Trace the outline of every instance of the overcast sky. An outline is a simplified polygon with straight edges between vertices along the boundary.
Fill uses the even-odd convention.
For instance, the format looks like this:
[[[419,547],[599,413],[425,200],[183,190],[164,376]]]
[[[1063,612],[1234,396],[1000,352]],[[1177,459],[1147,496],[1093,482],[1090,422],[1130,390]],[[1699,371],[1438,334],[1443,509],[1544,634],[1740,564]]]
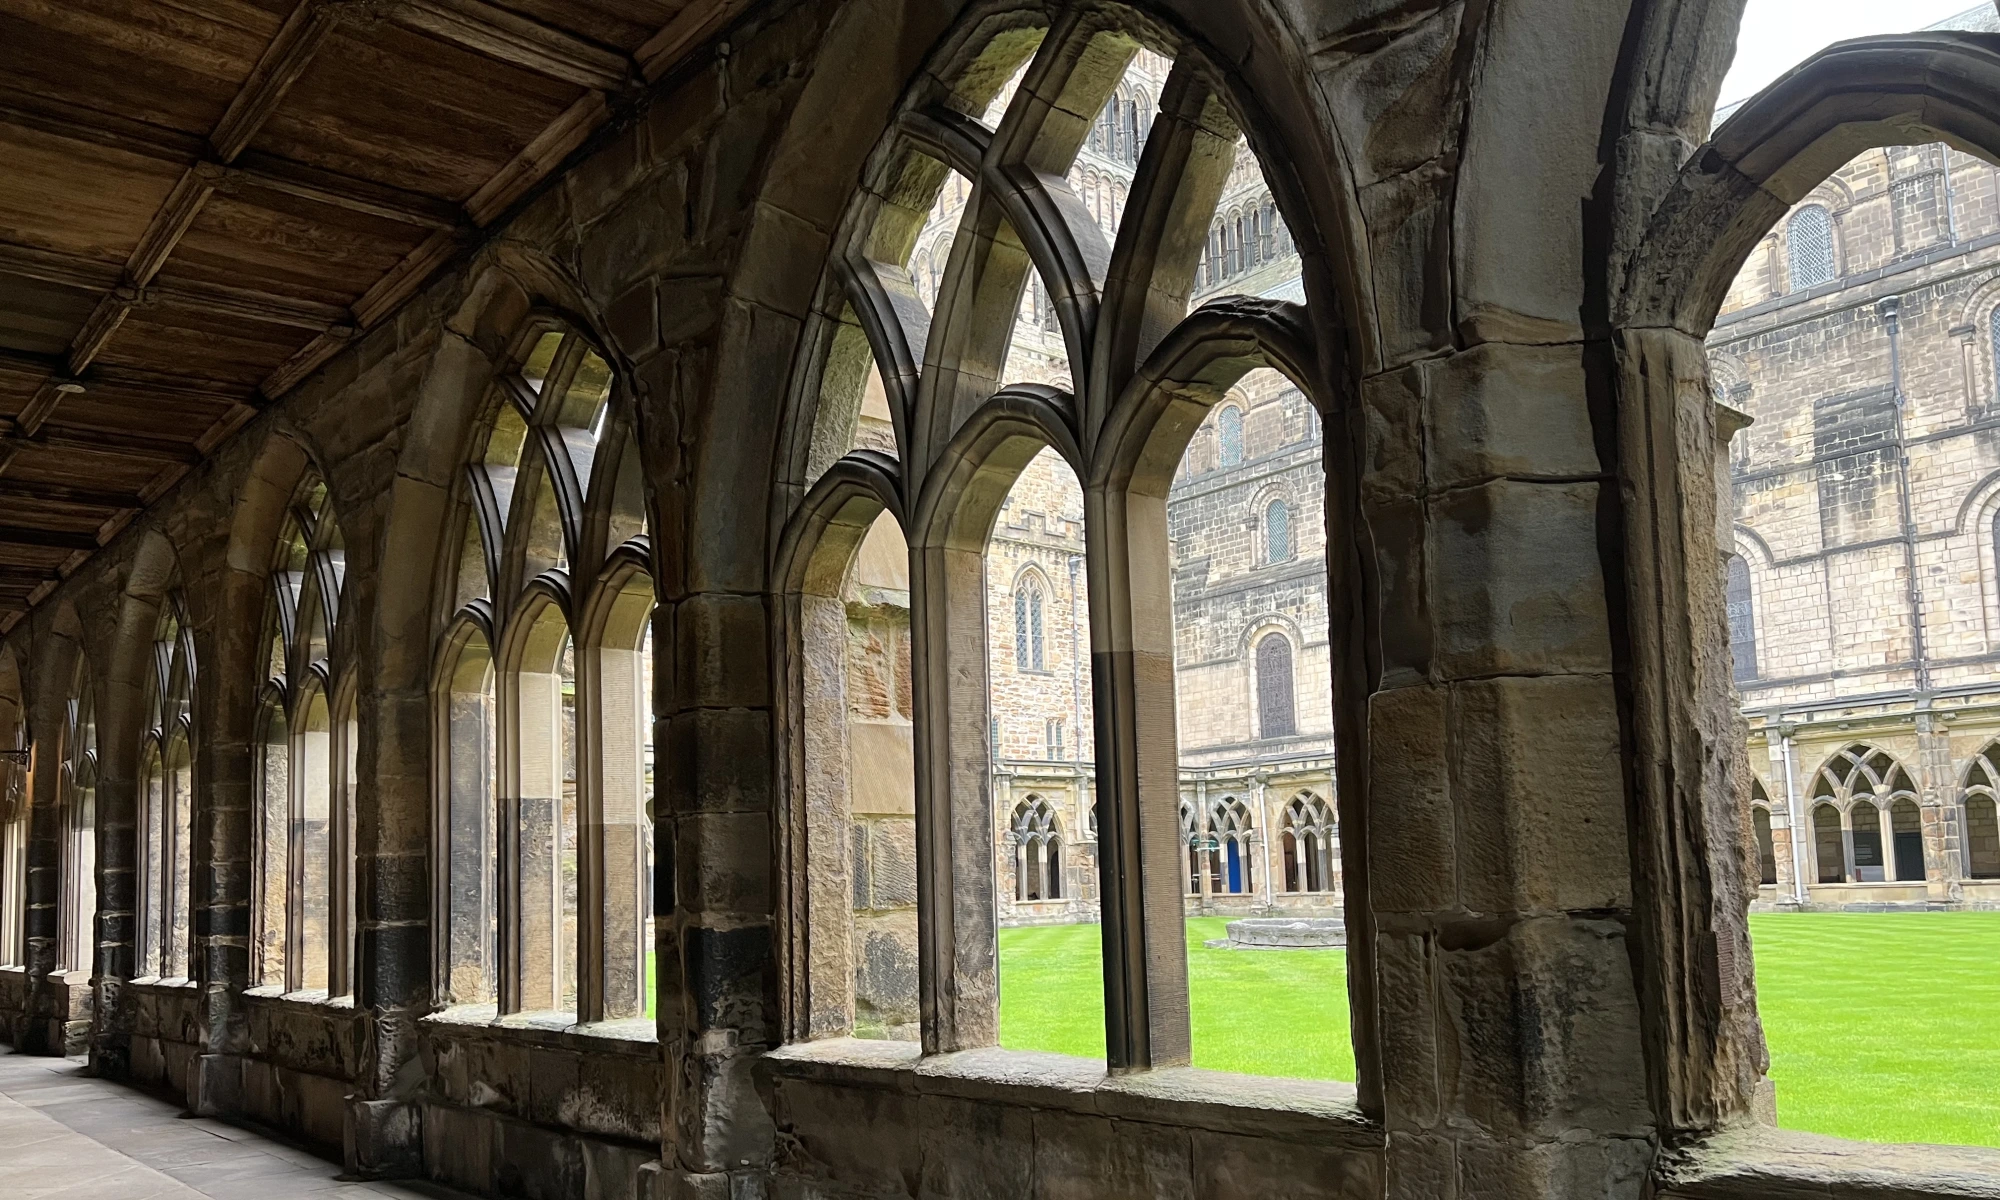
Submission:
[[[1724,106],[1749,97],[1828,44],[1855,37],[1919,29],[1972,8],[1977,0],[1749,0],[1733,65],[1721,91],[1720,102]]]

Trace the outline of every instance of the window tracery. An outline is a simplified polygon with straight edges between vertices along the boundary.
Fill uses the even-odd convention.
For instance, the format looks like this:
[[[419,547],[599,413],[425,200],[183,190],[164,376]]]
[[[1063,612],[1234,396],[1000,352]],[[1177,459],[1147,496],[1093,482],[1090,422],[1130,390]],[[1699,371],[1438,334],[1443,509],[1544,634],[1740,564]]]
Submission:
[[[1337,878],[1337,823],[1328,803],[1313,792],[1300,793],[1287,803],[1283,817],[1282,847],[1285,879],[1284,888],[1287,893],[1314,893],[1335,891]]]
[[[140,877],[138,885],[141,918],[137,932],[137,975],[170,979],[191,977],[191,870],[193,799],[191,710],[196,682],[195,656],[180,594],[171,591],[162,603],[145,672],[140,782]]]
[[[451,1003],[495,1003],[500,1012],[553,1011],[588,1021],[642,1016],[650,1000],[645,962],[651,949],[653,845],[652,584],[644,496],[628,402],[609,363],[588,340],[558,320],[539,318],[529,323],[520,357],[496,382],[492,415],[464,475],[466,518],[444,587],[456,609],[438,640],[433,679],[440,938],[436,968],[439,990]]]
[[[1819,882],[1881,882],[1925,877],[1916,789],[1902,765],[1886,751],[1861,743],[1838,751],[1816,773],[1809,800],[1813,812],[1816,867]]]
[[[955,947],[920,977],[927,1004],[922,1032],[927,1048],[990,1046],[998,1039],[997,924],[990,898],[1090,889],[1028,862],[1039,817],[994,802],[1026,782],[995,759],[1032,753],[1033,723],[992,703],[997,679],[1009,687],[1042,688],[1016,674],[1024,666],[1071,663],[1080,695],[1076,756],[1136,705],[1129,679],[1089,681],[1090,654],[1035,647],[1034,591],[1018,572],[1030,557],[1062,550],[1088,585],[1093,654],[1107,627],[1101,622],[1098,530],[1083,538],[1083,521],[1033,519],[1057,507],[1010,498],[1038,462],[1053,461],[1089,489],[1123,450],[1091,441],[1123,400],[1092,392],[1131,371],[1171,330],[1149,307],[1142,338],[1105,340],[1100,321],[1140,321],[1139,307],[1124,307],[1123,293],[1151,294],[1198,329],[1212,319],[1192,299],[1203,282],[1262,261],[1275,231],[1226,101],[1198,62],[1175,63],[1096,22],[958,49],[931,77],[956,92],[951,108],[985,113],[978,127],[917,100],[876,158],[881,172],[854,200],[826,278],[823,311],[862,313],[851,326],[864,332],[898,424],[894,456],[856,446],[844,430],[864,374],[839,354],[804,364],[800,391],[814,400],[794,441],[805,497],[789,496],[786,564],[804,664],[785,703],[797,760],[786,784],[791,862],[808,866],[787,954],[791,973],[813,978],[811,995],[799,995],[787,1020],[792,1037],[858,1032],[867,1024],[837,974],[853,970],[856,913],[840,885],[863,792],[900,778],[899,769],[866,780],[850,755],[843,774],[820,659],[831,661],[833,625],[815,615],[864,553],[862,531],[879,520],[905,531],[912,579],[913,734],[917,812],[941,813],[935,841],[919,846],[918,871],[927,881],[951,866],[950,900],[921,917],[936,945]],[[1107,1059],[1120,1067],[1149,1065],[1187,1040],[1185,962],[1137,968],[1157,973],[1146,1010],[1107,1015]],[[885,301],[903,287],[909,247],[948,216],[932,201],[949,176],[970,180],[970,196],[947,222],[964,236],[922,313]],[[1096,763],[1094,800],[1105,807],[1096,861],[1108,873],[1132,852],[1113,832],[1162,823],[1170,845],[1177,802],[1142,791]],[[1088,78],[1076,70],[1079,41],[1092,55],[1152,53],[1181,107],[1169,118],[1142,108],[1132,137],[1129,105],[1117,111],[1126,128],[1109,119],[1120,89],[1094,57]],[[1263,333],[1194,387],[1188,404],[1232,410],[1218,423],[1224,462],[1244,459],[1241,405],[1220,402],[1250,370],[1275,368],[1296,378]],[[1104,889],[1105,960],[1135,962],[1133,948],[1147,919],[1122,890]],[[1162,212],[1183,193],[1208,210],[1190,228],[1117,229],[1122,186],[1132,211]],[[1302,319],[1297,301],[1249,297],[1231,320],[1276,335],[1279,315]],[[1249,807],[1238,798],[1217,846],[1235,846],[1239,886],[1251,884]],[[1081,127],[1028,98],[1100,89],[1080,102],[1101,115]],[[1148,457],[1167,478],[1202,423],[1197,414]],[[1165,513],[1133,562],[1135,574],[1168,569]],[[1171,759],[1173,720],[1149,722],[1139,754]],[[1131,183],[1096,158],[1085,169],[1077,154],[1130,153]],[[1024,548],[1003,562],[993,556],[1001,512],[1011,513],[1004,535]],[[1164,507],[1165,490],[1135,487],[1126,502]],[[1138,1050],[1134,1022],[1157,1027],[1153,1050]],[[1273,729],[1296,724],[1289,705],[1270,704]],[[1146,138],[1175,137],[1175,153],[1144,152]],[[1042,329],[1041,293],[1053,300],[1056,330]],[[1134,535],[1123,525],[1104,532],[1114,545]],[[1296,540],[1288,509],[1283,542]],[[1043,784],[1032,795],[1055,808]]]
[[[1061,824],[1053,808],[1040,795],[1031,795],[1016,808],[1012,824],[1012,834],[1015,844],[1016,878],[1016,900],[1023,902],[1056,900],[1064,897]]]
[[[351,892],[354,712],[340,621],[346,552],[325,484],[310,476],[298,488],[288,508],[274,553],[265,625],[267,644],[259,818],[252,827],[257,871],[253,910],[253,970],[256,983],[336,996],[350,991],[352,945]]]
[[[63,837],[59,923],[58,966],[75,971],[93,970],[95,945],[94,920],[97,905],[96,868],[96,795],[98,775],[98,755],[94,692],[86,664],[79,662],[65,714],[62,775]]]

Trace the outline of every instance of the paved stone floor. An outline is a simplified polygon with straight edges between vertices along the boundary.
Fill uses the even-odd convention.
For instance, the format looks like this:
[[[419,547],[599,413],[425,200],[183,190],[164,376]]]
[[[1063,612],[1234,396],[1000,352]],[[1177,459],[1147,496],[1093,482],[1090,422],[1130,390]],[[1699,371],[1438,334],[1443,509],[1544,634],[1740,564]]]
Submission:
[[[12,1200],[220,1200],[379,1200],[383,1197],[434,1200],[456,1194],[426,1185],[341,1182],[339,1165],[269,1137],[216,1120],[183,1117],[178,1106],[132,1088],[89,1077],[79,1061],[13,1055],[0,1046],[0,1195]]]

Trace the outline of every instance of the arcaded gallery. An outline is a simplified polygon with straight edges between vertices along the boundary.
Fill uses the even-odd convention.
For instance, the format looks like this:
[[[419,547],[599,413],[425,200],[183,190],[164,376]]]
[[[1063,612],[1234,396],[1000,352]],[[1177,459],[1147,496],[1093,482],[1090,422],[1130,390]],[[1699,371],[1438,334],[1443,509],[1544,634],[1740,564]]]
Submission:
[[[1952,0],[0,0],[0,1196],[30,1200],[517,1197],[526,1200],[1937,1200],[2000,1195],[2000,3]]]

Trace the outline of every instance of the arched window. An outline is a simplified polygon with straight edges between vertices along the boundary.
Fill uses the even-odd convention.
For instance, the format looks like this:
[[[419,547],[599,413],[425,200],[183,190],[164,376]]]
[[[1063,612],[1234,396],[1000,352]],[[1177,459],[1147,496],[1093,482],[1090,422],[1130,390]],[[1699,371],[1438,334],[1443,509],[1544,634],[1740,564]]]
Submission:
[[[1834,238],[1830,211],[1822,205],[1809,205],[1797,211],[1788,222],[1786,235],[1791,288],[1794,293],[1832,282],[1836,277]]]
[[[1038,578],[1030,576],[1017,585],[1014,598],[1015,624],[1016,667],[1021,670],[1041,671],[1046,669],[1045,606],[1044,591]]]
[[[253,823],[253,969],[257,983],[340,996],[351,988],[352,917],[350,880],[354,741],[345,692],[336,702],[335,686],[351,687],[346,638],[340,625],[345,564],[344,544],[323,483],[310,476],[294,492],[273,554],[265,619],[264,742],[261,752],[259,819]]]
[[[1994,370],[1994,407],[2000,408],[2000,307],[1995,307],[1989,318],[1989,342]]]
[[[1217,419],[1220,465],[1225,468],[1241,465],[1245,454],[1243,409],[1234,405],[1228,405],[1221,409]]]
[[[1284,809],[1281,843],[1284,877],[1284,890],[1288,893],[1317,893],[1334,891],[1337,880],[1337,824],[1328,803],[1314,793],[1304,792],[1293,798]]]
[[[1278,218],[1274,202],[1266,200],[1260,211],[1259,230],[1261,258],[1266,261],[1272,261],[1279,257],[1277,233]]]
[[[1126,271],[1134,295],[1186,297],[1198,293],[1194,274],[1199,266],[1211,281],[1239,272],[1260,247],[1248,204],[1219,209],[1215,196],[1222,190],[1262,208],[1267,192],[1259,187],[1261,171],[1231,121],[1229,104],[1208,106],[1199,121],[1156,121],[1148,131],[1143,96],[1163,70],[1170,72],[1167,92],[1177,98],[1209,78],[1205,63],[1162,64],[1160,54],[1150,49],[1130,60],[1122,82],[1096,66],[1121,40],[1071,40],[1065,25],[1049,27],[1039,48],[996,45],[975,74],[963,76],[968,112],[981,112],[987,128],[1009,131],[984,143],[981,178],[996,170],[1017,181],[1033,207],[996,205],[1007,194],[981,186],[963,206],[934,209],[933,223],[972,231],[961,242],[946,290],[925,327],[890,319],[849,321],[835,296],[813,323],[833,338],[815,341],[813,355],[798,362],[795,436],[786,441],[788,492],[780,498],[787,520],[785,579],[819,568],[819,549],[855,534],[860,516],[879,500],[887,507],[897,486],[881,487],[882,461],[866,450],[852,449],[850,380],[866,376],[859,363],[841,359],[839,337],[866,338],[876,370],[893,391],[903,384],[895,457],[906,478],[954,479],[936,506],[923,512],[927,538],[950,525],[946,555],[955,565],[941,574],[925,566],[921,592],[937,604],[910,624],[914,681],[917,810],[944,816],[917,850],[918,872],[931,899],[919,923],[970,951],[939,964],[927,954],[916,959],[948,977],[932,977],[928,995],[949,997],[933,1021],[954,1021],[974,1039],[990,1038],[1008,1004],[993,1001],[1015,987],[1035,984],[1030,972],[1006,973],[986,950],[1020,942],[999,936],[998,921],[1037,922],[1057,915],[1032,909],[1037,900],[1012,898],[1057,896],[1063,918],[1086,916],[1090,902],[1103,903],[1106,919],[1094,929],[1105,937],[1146,940],[1155,949],[1187,937],[1172,902],[1186,898],[1172,883],[1179,868],[1147,857],[1167,844],[1126,835],[1143,827],[1132,822],[1131,806],[1138,803],[1119,770],[1098,773],[1104,804],[1103,841],[1095,844],[1107,876],[1133,881],[1146,895],[1140,908],[1133,887],[1122,886],[1096,898],[1075,878],[1048,868],[1057,843],[1036,842],[1037,823],[1023,820],[1015,805],[1031,790],[1046,798],[1057,784],[1027,770],[1052,731],[1051,718],[1064,717],[1065,753],[1083,766],[1093,761],[1093,732],[1111,714],[1084,709],[1106,702],[1142,707],[1136,691],[1147,688],[1174,702],[1142,712],[1140,756],[1151,780],[1175,778],[1173,760],[1182,750],[1178,694],[1194,695],[1195,687],[1174,693],[1179,630],[1166,638],[1180,581],[1167,536],[1172,476],[1192,444],[1198,447],[1205,473],[1222,460],[1236,467],[1247,460],[1243,424],[1250,397],[1268,393],[1235,386],[1250,372],[1278,370],[1282,336],[1272,313],[1245,306],[1245,332],[1263,328],[1244,342],[1245,351],[1206,376],[1223,382],[1231,401],[1215,405],[1218,430],[1162,425],[1146,415],[1125,434],[1121,454],[1148,440],[1156,454],[1134,465],[1150,481],[1141,485],[1130,470],[1120,477],[1129,505],[1111,510],[1113,527],[1088,537],[1050,486],[1053,474],[1037,464],[1053,458],[1087,480],[1109,467],[1095,438],[1100,417],[1094,412],[1080,418],[1092,433],[1081,439],[1043,421],[1041,401],[1027,391],[1103,377],[1128,351],[1091,338],[1068,347],[1033,330],[1033,303],[1024,300],[1038,275],[1052,296],[1089,296],[1102,286],[1063,255],[1051,253],[1051,240],[1009,226],[1018,213],[1052,214],[1096,245],[1089,169],[1107,176],[1110,224],[1117,226],[1120,187],[1132,198],[1180,215],[1169,222],[1148,221],[1105,231],[1114,271]],[[918,239],[909,217],[924,202],[918,190],[942,186],[955,168],[938,160],[935,146],[892,126],[865,170],[868,175],[844,219],[878,262],[905,261]],[[1138,593],[1159,606],[1145,616],[1162,619],[1144,631],[1146,658],[1138,678],[1123,670],[1086,676],[1092,662],[1084,647],[1112,644],[1106,630],[1127,628],[1129,613],[1085,614],[1088,593],[1080,587],[1056,595],[1065,573],[1078,580],[1097,579],[1128,538],[1142,557],[1131,562],[1130,579],[1142,592],[1111,591],[1106,597],[1122,608]],[[1246,742],[1243,718],[1228,702],[1257,696],[1240,659],[1253,657],[1240,616],[1216,629],[1214,685],[1206,699],[1232,742]],[[836,724],[812,719],[812,699],[786,699],[800,728],[788,737],[790,759],[810,767],[785,783],[799,812],[811,809],[825,791],[816,748]],[[859,895],[850,885],[864,868],[859,852],[838,866],[834,850],[815,858],[810,849],[789,859],[825,863],[817,872],[802,866],[794,895]],[[1066,149],[1089,141],[1090,131],[1073,114],[1102,111],[1116,93],[1121,107],[1115,157],[1135,157],[1137,171],[1117,170],[1085,146],[1081,164]],[[814,994],[838,996],[840,971],[853,957],[828,948],[840,935],[814,922],[811,926]],[[1156,1024],[1184,1023],[1186,982],[1160,976],[1147,994]],[[1240,546],[1246,537],[1261,550],[1265,504],[1246,505],[1239,498],[1232,539]],[[1275,885],[1275,879],[1257,879],[1255,853],[1272,853],[1270,846],[1237,840],[1238,886]],[[1296,614],[1258,597],[1249,613],[1286,611],[1287,628],[1324,621],[1318,600],[1308,600]],[[845,1031],[863,1024],[858,1003],[822,1020],[816,1000],[809,1003],[814,1029]],[[833,661],[833,652],[816,653],[803,604],[796,659]],[[960,429],[986,431],[979,446],[958,446],[948,464],[936,452]],[[1114,1027],[1106,1066],[1121,1070],[1136,1043],[1119,1038]],[[1198,239],[1206,217],[1210,244],[1186,243],[1176,257],[1170,239],[1191,228]],[[1173,139],[1172,152],[1146,156],[1140,146],[1153,134]],[[1298,717],[1273,701],[1269,717],[1275,729],[1295,725]],[[1301,470],[1297,486],[1289,480],[1270,494],[1312,495]],[[1293,555],[1303,555],[1296,513],[1287,513]],[[818,677],[809,664],[787,685],[803,691]],[[1196,801],[1197,821],[1207,832],[1210,794]],[[1006,66],[1005,77],[1036,81],[1035,86],[1009,91],[998,65]],[[1279,648],[1284,655],[1282,688],[1292,690],[1290,649]],[[1146,327],[1143,340],[1150,345],[1177,330]],[[1036,593],[1042,599],[1044,628],[1036,628]],[[989,807],[994,796],[1009,796],[998,815]],[[983,549],[983,570],[972,570],[972,554]],[[1098,16],[1093,20],[1091,39],[1104,37]],[[1133,953],[1129,943],[1105,949],[1122,955]],[[988,423],[1004,409],[1015,412],[1005,422]],[[1090,66],[1077,70],[1078,53],[1088,53]],[[1137,131],[1131,121],[1135,98],[1140,104]],[[993,313],[1012,313],[1017,319],[994,322]],[[1122,920],[1109,919],[1113,905],[1126,912]],[[950,888],[937,885],[956,865]],[[1187,731],[1186,749],[1192,754],[1196,732]],[[903,364],[923,363],[914,379]],[[1063,804],[1064,820],[1083,814]],[[926,564],[933,559],[928,546],[917,555]],[[946,381],[959,399],[945,401]],[[1172,929],[1158,927],[1171,914],[1176,920]],[[1189,879],[1200,864],[1190,854]],[[1213,311],[1192,318],[1206,325]],[[1316,649],[1323,635],[1307,634]],[[1022,150],[1040,145],[1031,160]],[[1315,725],[1324,706],[1313,706]]]
[[[1962,808],[1965,823],[1966,873],[1972,879],[2000,879],[2000,743],[1991,743],[1975,758],[1968,769],[1962,793]]]
[[[1241,800],[1233,796],[1225,796],[1212,803],[1209,815],[1209,827],[1204,845],[1207,852],[1211,894],[1248,895],[1255,889],[1252,855],[1252,820],[1248,809]]]
[[[1255,652],[1259,730],[1261,738],[1287,737],[1296,734],[1295,698],[1292,645],[1289,639],[1280,633],[1269,633],[1259,640]]]
[[[191,711],[196,675],[192,641],[185,624],[185,608],[178,594],[170,593],[161,604],[144,685],[140,827],[142,834],[139,889],[141,921],[136,931],[138,975],[165,978],[188,978],[192,970],[190,933],[193,782],[192,778]]]
[[[62,775],[63,830],[58,965],[70,971],[94,970],[96,889],[96,798],[98,758],[93,687],[85,664],[79,663],[65,715]]]
[[[1767,886],[1778,883],[1771,811],[1766,805],[1753,806],[1752,815],[1753,830],[1757,847],[1760,883]]]
[[[1266,560],[1270,563],[1288,562],[1293,556],[1293,542],[1291,525],[1290,508],[1282,499],[1270,501],[1265,513]]]
[[[1753,592],[1748,564],[1742,555],[1732,554],[1727,560],[1726,599],[1728,625],[1734,680],[1739,683],[1755,681],[1759,674]]]
[[[1041,796],[1032,794],[1016,808],[1012,824],[1012,832],[1015,843],[1016,880],[1015,899],[1022,902],[1055,900],[1063,898],[1062,836],[1060,823],[1053,808]]]
[[[1925,877],[1916,791],[1906,771],[1890,754],[1872,746],[1857,744],[1837,752],[1817,771],[1810,798],[1814,808],[1814,844],[1819,882],[1849,882],[1922,881]],[[1830,813],[1833,824],[1831,840],[1824,822]]]
[[[609,363],[584,336],[549,318],[536,317],[518,342],[518,356],[491,393],[491,417],[464,477],[465,523],[440,590],[457,602],[437,636],[432,677],[438,937],[435,941],[437,987],[452,1004],[497,1002],[502,1012],[553,1011],[588,1021],[642,1016],[648,1001],[644,964],[651,949],[652,583],[644,492],[628,401]]]

